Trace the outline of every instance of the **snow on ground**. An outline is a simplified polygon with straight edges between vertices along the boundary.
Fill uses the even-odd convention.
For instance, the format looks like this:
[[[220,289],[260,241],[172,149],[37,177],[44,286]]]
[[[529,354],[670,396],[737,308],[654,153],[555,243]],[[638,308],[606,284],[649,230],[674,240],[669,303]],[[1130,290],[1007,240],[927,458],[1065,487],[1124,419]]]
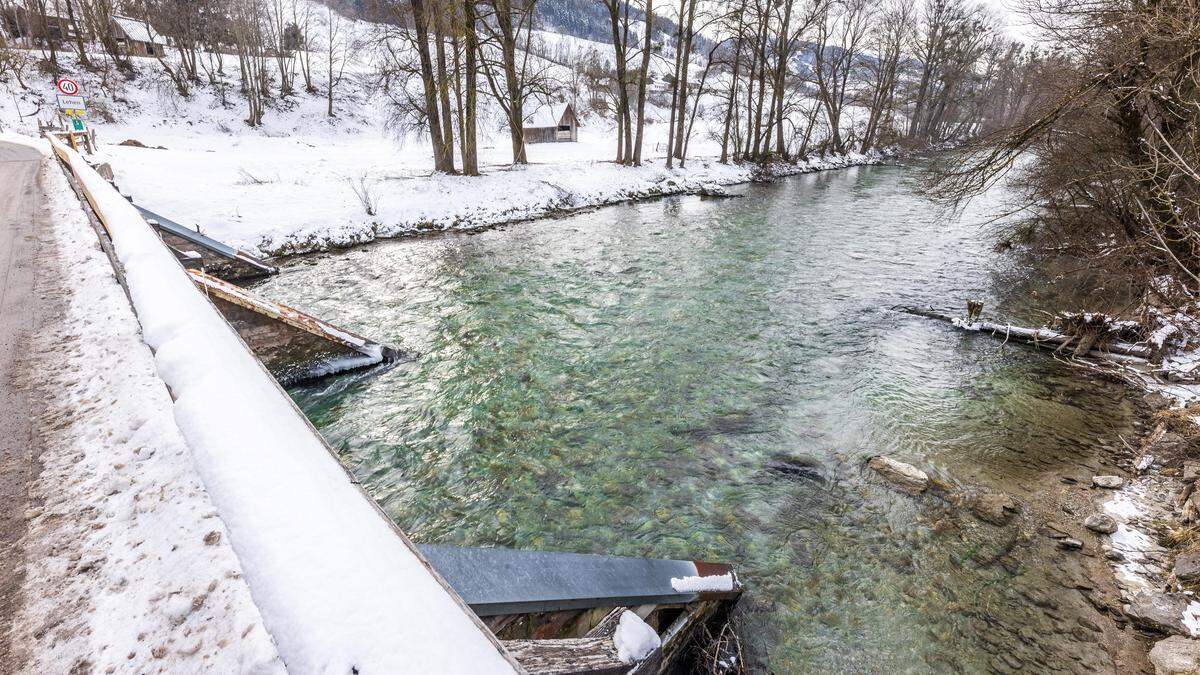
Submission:
[[[1169,553],[1158,541],[1157,525],[1170,517],[1172,502],[1177,493],[1171,484],[1154,475],[1142,475],[1131,480],[1102,504],[1102,509],[1118,523],[1117,530],[1110,535],[1108,543],[1120,556],[1111,561],[1118,586],[1128,600],[1141,592],[1149,592],[1164,585],[1169,568],[1168,561]]]
[[[606,143],[530,145],[530,167],[492,166],[483,177],[428,175],[423,147],[403,154],[383,138],[349,138],[315,149],[304,140],[240,138],[219,154],[201,148],[182,149],[179,140],[142,133],[138,137],[180,149],[171,152],[125,147],[107,147],[120,188],[141,205],[187,225],[198,225],[205,234],[249,251],[270,254],[306,251],[429,230],[467,229],[539,217],[561,211],[614,203],[636,198],[693,192],[707,185],[732,185],[753,179],[750,167],[721,164],[709,158],[694,159],[683,169],[666,170],[660,159],[636,169],[596,159],[611,152]],[[865,156],[786,167],[795,172],[873,161]],[[370,215],[354,191],[365,183],[373,207]],[[491,150],[487,159],[498,161]]]
[[[618,654],[618,658],[622,663],[631,664],[641,661],[648,657],[653,651],[661,646],[661,639],[657,632],[636,614],[626,609],[621,615],[613,639]]]
[[[38,294],[63,307],[52,331],[34,337],[33,370],[26,374],[28,386],[38,391],[46,410],[37,423],[43,438],[42,471],[31,490],[32,501],[42,506],[30,510],[22,609],[13,621],[15,643],[29,650],[28,673],[105,672],[189,672],[264,673],[284,670],[250,593],[227,532],[195,470],[191,454],[173,419],[171,398],[155,371],[153,355],[140,338],[139,326],[88,221],[57,166],[46,161],[40,179],[47,193],[43,249],[57,254],[42,260]]]
[[[635,168],[615,165],[615,130],[611,120],[587,109],[581,93],[579,143],[529,144],[527,167],[512,167],[510,141],[497,105],[487,95],[480,96],[480,177],[433,175],[430,142],[422,135],[398,136],[389,122],[395,110],[372,82],[377,63],[372,48],[358,49],[337,95],[335,120],[326,116],[324,95],[303,93],[271,101],[262,128],[245,126],[245,104],[236,87],[237,58],[224,55],[225,80],[221,86],[195,85],[188,98],[180,98],[154,58],[134,58],[135,79],[114,75],[105,80],[75,65],[71,54],[59,56],[88,99],[100,149],[98,160],[110,162],[121,189],[142,206],[253,253],[270,254],[300,252],[427,230],[472,229],[638,198],[693,192],[705,184],[730,185],[754,179],[753,167],[718,164],[723,123],[721,97],[706,95],[701,101],[684,168],[665,169],[669,111],[654,104],[668,99],[661,83],[671,64],[655,58],[643,155],[647,165]],[[537,30],[533,58],[567,91],[572,75],[569,64],[581,63],[590,52],[611,60],[612,45]],[[37,118],[53,113],[53,85],[46,83],[0,100],[0,125],[35,134]],[[786,174],[878,161],[878,157],[854,156],[772,167],[767,173]],[[379,26],[355,20],[353,33],[364,36],[378,35]],[[539,98],[525,103],[528,113],[550,103]],[[853,106],[845,116],[849,126],[861,116]],[[319,67],[313,77],[319,90],[325,83]],[[148,148],[118,145],[134,139]]]
[[[290,672],[381,673],[420,672],[457,673],[513,672],[514,668],[494,638],[464,604],[445,587],[383,512],[358,488],[296,407],[265,371],[133,207],[75,153],[66,150],[72,168],[106,218],[147,346],[153,350],[156,368],[174,398],[174,416],[240,560],[253,598]]]

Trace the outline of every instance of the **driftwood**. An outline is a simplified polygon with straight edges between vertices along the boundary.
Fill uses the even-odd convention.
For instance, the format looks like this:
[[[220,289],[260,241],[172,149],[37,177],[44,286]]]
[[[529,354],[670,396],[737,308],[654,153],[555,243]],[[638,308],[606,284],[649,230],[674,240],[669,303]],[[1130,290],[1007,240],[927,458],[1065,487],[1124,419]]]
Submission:
[[[930,308],[901,306],[894,308],[906,313],[947,322],[964,331],[984,333],[1006,340],[1015,340],[1043,348],[1059,351],[1077,346],[1079,338],[1046,328],[1029,328],[976,320],[971,323]],[[1149,361],[1153,356],[1153,349],[1149,346],[1120,341],[1110,341],[1094,349],[1088,349],[1087,353],[1095,356],[1104,357],[1113,354]]]

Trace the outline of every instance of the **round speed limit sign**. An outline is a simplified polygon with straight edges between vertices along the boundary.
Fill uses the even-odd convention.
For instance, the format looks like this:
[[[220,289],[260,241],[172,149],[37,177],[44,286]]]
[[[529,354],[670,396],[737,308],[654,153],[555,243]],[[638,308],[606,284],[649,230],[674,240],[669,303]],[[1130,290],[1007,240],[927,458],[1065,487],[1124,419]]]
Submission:
[[[57,81],[57,88],[63,95],[70,96],[74,96],[78,94],[80,88],[76,82],[70,79],[62,78]]]

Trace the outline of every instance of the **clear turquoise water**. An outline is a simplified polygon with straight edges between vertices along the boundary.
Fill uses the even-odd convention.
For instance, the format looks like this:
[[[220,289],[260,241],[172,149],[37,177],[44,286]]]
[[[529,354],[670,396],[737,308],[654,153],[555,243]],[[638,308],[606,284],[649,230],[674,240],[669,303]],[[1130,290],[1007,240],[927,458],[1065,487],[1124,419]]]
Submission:
[[[358,331],[422,353],[415,363],[294,388],[293,396],[375,498],[418,541],[729,561],[751,588],[737,619],[755,669],[782,672],[978,671],[998,668],[998,648],[1035,668],[1112,667],[1102,649],[1070,635],[1063,610],[1050,613],[1028,601],[1030,591],[1056,585],[1044,548],[1015,539],[1015,529],[984,526],[935,499],[914,500],[877,486],[861,469],[867,456],[884,453],[912,462],[951,482],[998,487],[1026,499],[1061,475],[1082,474],[1095,466],[1098,446],[1128,431],[1134,416],[1120,389],[1086,380],[1041,353],[953,332],[946,326],[890,310],[900,303],[960,307],[966,297],[983,299],[987,313],[1040,323],[1039,308],[1079,294],[1073,286],[1029,276],[1013,258],[992,253],[995,237],[984,223],[1004,197],[994,192],[962,213],[943,212],[916,194],[910,168],[872,167],[804,176],[748,189],[741,199],[706,201],[689,197],[613,207],[481,233],[397,241],[294,261],[258,291]],[[777,470],[788,456],[814,463],[820,480]]]

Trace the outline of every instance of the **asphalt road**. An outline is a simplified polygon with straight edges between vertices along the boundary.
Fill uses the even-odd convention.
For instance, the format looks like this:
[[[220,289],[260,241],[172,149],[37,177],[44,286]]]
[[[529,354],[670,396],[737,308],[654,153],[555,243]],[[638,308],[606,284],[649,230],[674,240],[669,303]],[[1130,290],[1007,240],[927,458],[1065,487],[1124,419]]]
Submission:
[[[29,485],[37,470],[36,437],[33,424],[35,404],[18,382],[28,337],[47,312],[34,293],[36,258],[39,247],[35,225],[41,206],[41,191],[36,180],[42,156],[36,150],[20,145],[0,142],[0,672],[11,672],[18,659],[8,638],[9,626],[20,587],[20,541],[25,529]]]

